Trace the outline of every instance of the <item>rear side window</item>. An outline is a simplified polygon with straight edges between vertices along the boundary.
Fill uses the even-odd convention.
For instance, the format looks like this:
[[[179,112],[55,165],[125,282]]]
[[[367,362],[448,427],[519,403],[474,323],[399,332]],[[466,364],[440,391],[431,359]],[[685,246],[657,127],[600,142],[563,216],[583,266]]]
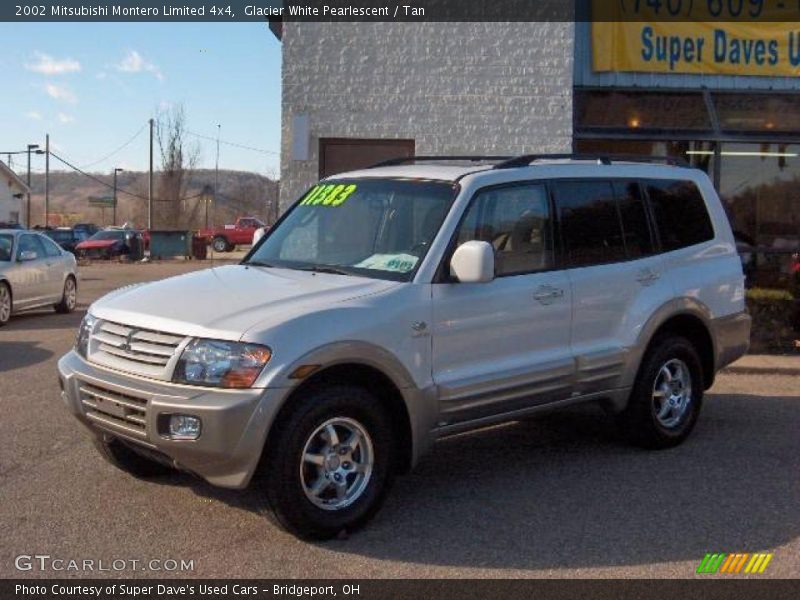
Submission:
[[[638,181],[615,181],[614,186],[623,228],[625,248],[629,259],[636,259],[654,254],[654,246],[644,201],[642,195],[642,191]]]
[[[612,184],[606,181],[587,180],[556,182],[553,187],[555,200],[560,220],[564,260],[567,268],[583,267],[627,260],[622,227]]]
[[[49,239],[45,237],[41,237],[40,241],[44,247],[46,255],[49,257],[56,257],[61,256],[61,251],[59,247],[55,243]]]
[[[43,259],[46,254],[41,240],[38,236],[31,234],[26,234],[21,236],[20,237],[17,255],[19,259],[23,252],[33,252],[36,259]]]
[[[687,181],[651,180],[643,182],[646,188],[663,251],[667,252],[699,244],[714,239],[714,230],[702,194],[693,182]]]

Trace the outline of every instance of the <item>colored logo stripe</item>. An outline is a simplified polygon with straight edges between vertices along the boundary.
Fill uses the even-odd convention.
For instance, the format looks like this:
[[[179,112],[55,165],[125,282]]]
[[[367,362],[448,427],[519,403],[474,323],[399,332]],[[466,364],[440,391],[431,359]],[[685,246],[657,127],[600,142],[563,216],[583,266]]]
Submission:
[[[773,557],[773,554],[759,553],[755,554],[743,553],[735,553],[731,554],[719,553],[707,553],[698,567],[695,573],[702,574],[713,574],[717,573],[726,574],[737,574],[743,572],[747,574],[759,574],[764,573],[767,566]]]

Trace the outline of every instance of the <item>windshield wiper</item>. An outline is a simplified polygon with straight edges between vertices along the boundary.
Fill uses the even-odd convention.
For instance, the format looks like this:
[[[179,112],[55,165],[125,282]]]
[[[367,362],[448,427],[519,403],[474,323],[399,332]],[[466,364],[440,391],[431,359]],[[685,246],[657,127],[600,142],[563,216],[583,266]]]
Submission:
[[[257,261],[249,261],[245,263],[245,266],[254,266],[270,268],[278,268],[274,265],[269,263]]]
[[[298,270],[303,271],[308,271],[312,272],[321,273],[341,275],[351,275],[351,273],[345,270],[338,268],[330,266],[324,265],[313,265],[311,266],[298,268]]]

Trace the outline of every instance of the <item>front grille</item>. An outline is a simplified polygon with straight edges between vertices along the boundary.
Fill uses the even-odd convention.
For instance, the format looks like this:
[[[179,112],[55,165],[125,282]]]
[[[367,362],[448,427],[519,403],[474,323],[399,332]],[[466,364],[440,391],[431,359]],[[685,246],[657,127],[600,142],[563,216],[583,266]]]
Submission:
[[[135,438],[147,439],[146,428],[147,400],[142,398],[124,394],[94,385],[82,382],[79,387],[81,403],[86,416],[95,423],[105,428],[123,432]]]
[[[92,334],[89,357],[92,362],[116,369],[158,379],[169,380],[171,362],[176,355],[179,347],[185,338],[181,336],[145,329],[136,328],[108,321],[102,321]]]

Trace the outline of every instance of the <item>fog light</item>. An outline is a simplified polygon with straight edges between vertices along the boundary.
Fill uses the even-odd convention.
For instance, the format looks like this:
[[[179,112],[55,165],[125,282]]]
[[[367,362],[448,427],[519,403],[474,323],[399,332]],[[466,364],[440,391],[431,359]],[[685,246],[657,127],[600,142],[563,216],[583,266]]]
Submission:
[[[201,429],[201,420],[195,417],[183,415],[171,415],[169,421],[169,435],[171,439],[180,440],[194,440],[200,437]]]

